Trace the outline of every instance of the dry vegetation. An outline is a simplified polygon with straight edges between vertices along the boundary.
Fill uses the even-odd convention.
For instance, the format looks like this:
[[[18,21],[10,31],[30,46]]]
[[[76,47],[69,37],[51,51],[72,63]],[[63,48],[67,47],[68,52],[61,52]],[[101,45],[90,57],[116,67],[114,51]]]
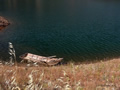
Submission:
[[[0,90],[120,90],[120,59],[115,59],[107,61],[102,61],[94,63],[84,64],[84,63],[77,65],[73,64],[75,63],[70,63],[66,65],[56,66],[49,67],[39,66],[27,66],[22,64],[10,66],[1,64],[0,67]]]

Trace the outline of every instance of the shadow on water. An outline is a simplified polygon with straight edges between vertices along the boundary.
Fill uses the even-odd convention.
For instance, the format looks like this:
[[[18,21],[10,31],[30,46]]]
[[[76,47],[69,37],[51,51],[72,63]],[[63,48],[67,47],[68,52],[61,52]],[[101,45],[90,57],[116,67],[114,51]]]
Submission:
[[[67,56],[62,55],[65,56],[62,58],[64,58],[62,62],[63,63],[67,63],[72,61],[78,63],[85,62],[89,62],[87,63],[91,62],[98,61],[104,60],[102,61],[109,60],[117,58],[120,58],[120,52],[116,51],[118,52],[111,52],[113,53],[109,52],[96,54],[94,55],[95,54],[90,55],[83,53],[85,54],[81,53],[82,55],[73,56],[75,55],[71,56],[73,57]],[[0,42],[0,59],[3,60],[8,61],[10,56],[8,53],[8,43],[2,42]],[[26,52],[27,49],[27,51],[34,54],[41,55],[39,53],[33,50],[32,51],[32,53],[31,51],[31,49],[27,48],[26,49],[26,50],[25,50],[21,48],[17,49],[19,48],[15,49],[17,53],[16,52],[17,60],[19,63],[21,60],[19,57],[19,55],[25,54],[22,52]],[[17,46],[13,47],[16,48],[16,47]]]
[[[8,43],[6,43],[0,42],[0,58],[1,60],[5,60],[5,61],[9,59],[8,48]]]

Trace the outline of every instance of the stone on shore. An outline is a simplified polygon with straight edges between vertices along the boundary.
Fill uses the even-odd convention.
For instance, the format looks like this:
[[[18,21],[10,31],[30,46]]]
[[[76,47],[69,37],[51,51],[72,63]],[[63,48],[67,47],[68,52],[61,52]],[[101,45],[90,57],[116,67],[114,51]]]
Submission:
[[[7,21],[4,17],[0,16],[0,30],[4,28],[10,24],[8,21],[8,19]]]

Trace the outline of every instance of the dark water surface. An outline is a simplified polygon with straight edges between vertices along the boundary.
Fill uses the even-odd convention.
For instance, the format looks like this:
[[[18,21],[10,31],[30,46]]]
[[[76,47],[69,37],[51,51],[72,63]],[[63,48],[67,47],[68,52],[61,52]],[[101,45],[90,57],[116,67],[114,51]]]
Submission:
[[[28,52],[30,52],[36,54],[48,56],[51,55],[56,55],[59,57],[64,57],[66,61],[67,60],[74,60],[79,61],[91,59],[115,58],[120,56],[120,3],[119,1],[111,0],[108,2],[108,0],[104,1],[105,0],[0,0],[0,14],[1,16],[5,16],[11,23],[11,25],[9,26],[1,32],[0,33],[0,58],[2,58],[6,56],[7,50],[8,45],[7,44],[8,42],[12,42],[16,50],[17,56],[17,57],[22,54]]]

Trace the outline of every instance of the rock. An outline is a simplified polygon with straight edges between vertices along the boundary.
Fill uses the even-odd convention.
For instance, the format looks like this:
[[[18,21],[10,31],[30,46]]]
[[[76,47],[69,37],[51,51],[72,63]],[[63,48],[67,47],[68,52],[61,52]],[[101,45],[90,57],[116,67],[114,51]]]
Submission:
[[[3,17],[0,16],[0,30],[4,28],[10,24],[8,21],[9,20],[7,20]]]

